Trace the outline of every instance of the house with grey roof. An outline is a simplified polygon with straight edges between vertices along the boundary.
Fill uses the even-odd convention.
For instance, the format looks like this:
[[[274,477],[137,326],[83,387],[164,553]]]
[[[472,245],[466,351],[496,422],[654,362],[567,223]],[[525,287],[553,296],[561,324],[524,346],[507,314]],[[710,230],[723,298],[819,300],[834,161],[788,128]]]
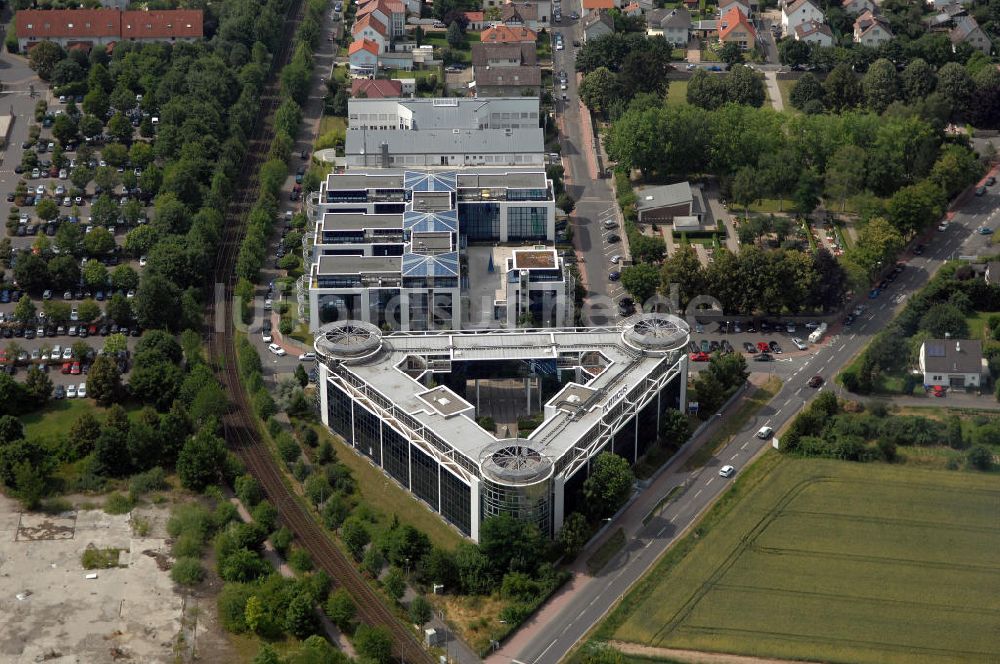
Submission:
[[[614,32],[614,22],[607,12],[599,10],[593,10],[585,16],[582,22],[584,37],[584,42],[589,41]]]
[[[701,220],[705,213],[705,208],[700,189],[693,189],[687,181],[674,184],[642,188],[636,192],[637,196],[636,206],[639,223],[671,223],[675,217],[692,217]]]
[[[647,14],[647,35],[653,36],[660,35],[667,41],[677,47],[684,47],[688,43],[692,26],[691,14],[688,10],[682,7],[671,9],[664,8],[653,10]]]
[[[542,129],[537,127],[530,129],[432,129],[419,131],[375,130],[358,129],[347,131],[345,154],[348,168],[458,168],[476,166],[521,166],[544,167],[544,138]]]
[[[955,26],[949,34],[954,50],[958,45],[963,43],[968,44],[977,50],[989,55],[992,49],[992,43],[988,36],[978,24],[974,17],[969,16],[966,16],[955,19]]]
[[[541,68],[537,66],[516,66],[518,67],[478,68],[474,71],[474,80],[476,98],[509,97],[519,95],[537,97],[541,92]]]
[[[981,341],[976,340],[944,338],[946,339],[930,339],[922,343],[919,352],[919,369],[923,376],[924,385],[928,387],[937,387],[967,388],[980,386],[984,372],[984,361]]]

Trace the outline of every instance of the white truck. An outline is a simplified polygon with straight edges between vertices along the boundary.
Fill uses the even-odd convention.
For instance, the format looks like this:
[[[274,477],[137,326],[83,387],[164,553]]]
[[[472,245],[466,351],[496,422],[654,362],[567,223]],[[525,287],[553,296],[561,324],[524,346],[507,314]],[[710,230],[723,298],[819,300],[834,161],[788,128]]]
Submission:
[[[823,337],[827,329],[827,323],[823,322],[809,335],[808,339],[810,343],[815,344],[819,343]]]

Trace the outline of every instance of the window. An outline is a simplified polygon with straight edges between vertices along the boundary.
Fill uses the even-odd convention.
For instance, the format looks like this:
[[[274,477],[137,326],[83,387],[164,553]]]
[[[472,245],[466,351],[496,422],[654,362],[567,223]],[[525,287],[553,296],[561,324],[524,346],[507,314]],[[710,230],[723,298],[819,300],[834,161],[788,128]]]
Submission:
[[[545,207],[512,207],[508,209],[508,240],[533,240],[546,238],[547,220],[547,211]]]
[[[476,203],[472,204],[459,204],[460,231],[471,240],[499,240],[500,236],[499,220],[500,216],[499,204],[494,203]]]

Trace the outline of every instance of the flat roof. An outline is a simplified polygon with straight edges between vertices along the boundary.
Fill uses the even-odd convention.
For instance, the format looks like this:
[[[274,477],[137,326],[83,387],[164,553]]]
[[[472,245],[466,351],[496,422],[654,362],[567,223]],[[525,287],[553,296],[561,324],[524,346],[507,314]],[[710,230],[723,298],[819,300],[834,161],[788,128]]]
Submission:
[[[510,129],[428,129],[417,131],[359,129],[348,130],[346,140],[346,154],[351,155],[380,155],[383,144],[387,144],[389,153],[393,155],[416,154],[420,155],[458,153],[487,154],[540,153],[544,152],[544,135],[541,127]]]
[[[451,192],[445,191],[441,192],[415,191],[412,196],[411,205],[412,210],[418,212],[440,212],[453,209],[451,196]]]
[[[693,198],[692,189],[688,181],[674,184],[643,188],[636,192],[636,210],[646,210],[672,206],[692,202]]]
[[[455,172],[458,188],[543,188],[547,185],[545,171],[536,167],[497,167],[478,166],[463,168]],[[403,189],[407,178],[423,175],[430,176],[441,176],[441,172],[415,171],[396,169],[366,168],[362,167],[343,173],[329,173],[326,180],[327,191],[346,190],[390,189]]]
[[[473,330],[430,332],[396,332],[382,337],[381,351],[360,362],[342,365],[342,369],[350,372],[399,408],[445,440],[449,445],[475,463],[486,446],[497,442],[497,438],[477,425],[471,417],[451,417],[447,411],[459,407],[452,398],[439,409],[432,398],[428,401],[426,386],[403,371],[406,367],[427,366],[432,362],[451,362],[475,360],[531,360],[549,367],[593,364],[598,357],[603,366],[587,383],[567,386],[549,402],[556,410],[528,437],[542,453],[554,460],[562,458],[616,406],[628,391],[640,385],[649,385],[650,379],[675,366],[683,357],[688,337],[686,324],[681,323],[680,350],[662,353],[646,352],[628,343],[629,333],[618,327],[517,330]],[[406,362],[411,356],[424,359],[415,363]]]
[[[421,252],[428,252],[435,253],[452,250],[452,234],[448,232],[414,232],[411,236],[411,242],[414,250]]]
[[[499,173],[470,173],[463,171],[458,174],[458,188],[480,188],[484,189],[501,188],[528,188],[545,189],[547,177],[544,171],[530,171]]]
[[[420,399],[433,408],[439,414],[447,418],[465,411],[474,410],[472,404],[467,401],[446,386],[442,385],[416,395]]]
[[[554,249],[518,249],[513,252],[513,269],[554,269],[558,267],[558,258]]]
[[[383,273],[401,273],[402,258],[398,256],[357,256],[335,255],[324,255],[319,257],[317,275]]]
[[[403,218],[402,214],[379,214],[345,213],[328,212],[322,215],[322,231],[374,229],[402,229]]]
[[[348,116],[375,113],[387,113],[386,101],[394,102],[396,115],[409,116],[413,129],[423,131],[439,129],[449,131],[453,128],[477,128],[494,116],[501,120],[522,120],[521,113],[525,114],[524,120],[538,122],[541,100],[536,96],[510,96],[485,98],[468,97],[381,99],[352,98],[348,102]],[[533,112],[534,118],[526,117]]]

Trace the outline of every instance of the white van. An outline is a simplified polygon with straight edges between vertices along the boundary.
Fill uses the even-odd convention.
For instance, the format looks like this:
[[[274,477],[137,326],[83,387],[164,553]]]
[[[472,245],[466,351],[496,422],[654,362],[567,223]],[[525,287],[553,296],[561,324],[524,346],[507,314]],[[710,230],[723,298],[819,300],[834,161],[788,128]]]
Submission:
[[[819,342],[823,337],[828,327],[825,322],[819,325],[808,337],[810,343],[815,344]]]

